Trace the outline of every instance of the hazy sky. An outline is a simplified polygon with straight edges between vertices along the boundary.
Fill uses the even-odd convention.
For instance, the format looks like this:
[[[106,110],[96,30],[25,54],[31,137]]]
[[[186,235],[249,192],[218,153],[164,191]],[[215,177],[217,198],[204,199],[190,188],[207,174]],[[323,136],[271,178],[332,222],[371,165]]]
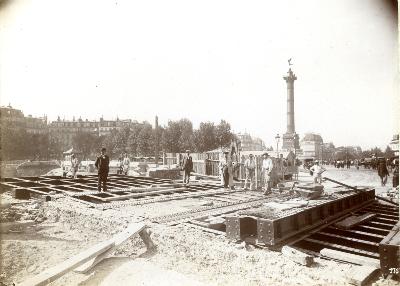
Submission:
[[[293,58],[293,69],[299,79],[295,83],[295,114],[296,130],[301,136],[306,132],[312,131],[321,134],[325,142],[331,141],[336,145],[359,145],[363,148],[386,146],[398,129],[398,90],[397,9],[384,0],[280,1],[163,0],[157,1],[107,0],[0,0],[0,93],[2,105],[10,105],[34,116],[48,115],[49,119],[79,117],[97,120],[102,114],[106,119],[125,118],[153,121],[156,114],[161,124],[167,124],[168,119],[188,118],[197,126],[202,121],[215,121],[225,119],[230,122],[235,132],[247,132],[260,137],[269,145],[275,146],[275,134],[286,132],[286,84],[283,78],[288,69],[287,58]]]

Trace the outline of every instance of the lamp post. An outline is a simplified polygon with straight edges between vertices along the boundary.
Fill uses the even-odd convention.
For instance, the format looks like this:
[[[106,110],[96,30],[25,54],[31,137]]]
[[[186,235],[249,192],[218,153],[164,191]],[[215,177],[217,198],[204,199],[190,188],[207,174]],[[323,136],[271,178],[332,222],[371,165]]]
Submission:
[[[279,158],[278,146],[280,137],[278,133],[275,137],[277,146],[276,150],[277,154],[277,158]]]

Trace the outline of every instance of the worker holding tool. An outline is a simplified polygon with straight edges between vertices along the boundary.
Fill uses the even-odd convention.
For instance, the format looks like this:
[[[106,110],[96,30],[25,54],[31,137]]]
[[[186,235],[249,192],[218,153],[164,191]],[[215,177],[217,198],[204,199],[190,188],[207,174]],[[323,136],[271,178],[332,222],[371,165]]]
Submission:
[[[314,165],[310,168],[310,172],[311,170],[313,174],[314,183],[318,183],[321,184],[322,180],[322,173],[326,171],[326,169],[320,165],[318,160],[316,160]]]
[[[95,164],[96,169],[97,167],[98,173],[98,190],[100,193],[102,184],[104,193],[107,189],[107,179],[109,171],[109,158],[106,154],[106,148],[103,147],[101,150],[101,155],[97,157]]]
[[[190,175],[190,171],[191,173],[193,169],[193,163],[192,158],[190,155],[190,150],[186,150],[186,154],[183,159],[182,164],[182,170],[184,171],[183,182],[185,185],[189,184]]]
[[[248,181],[251,181],[249,182],[250,188],[250,190],[254,190],[254,186],[255,170],[256,165],[253,154],[249,154],[249,158],[247,159],[246,160],[244,164],[245,168],[245,178],[244,189],[247,190],[248,190],[247,185]]]
[[[130,160],[127,153],[125,153],[124,158],[122,162],[123,164],[122,163],[123,167],[123,173],[124,175],[128,175],[129,167],[130,164]]]
[[[265,184],[264,191],[265,189],[264,195],[266,195],[270,193],[271,191],[272,183],[272,179],[273,163],[271,158],[270,158],[268,153],[264,153],[263,156],[262,168],[262,172],[264,175],[264,180]]]

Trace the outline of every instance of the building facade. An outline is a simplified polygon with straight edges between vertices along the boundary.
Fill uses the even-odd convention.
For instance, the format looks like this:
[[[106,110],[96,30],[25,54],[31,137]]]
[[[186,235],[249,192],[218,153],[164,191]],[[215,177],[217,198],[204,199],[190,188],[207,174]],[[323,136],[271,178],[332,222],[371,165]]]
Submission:
[[[266,150],[265,144],[264,143],[261,139],[256,137],[252,137],[250,134],[246,133],[243,134],[239,133],[237,135],[239,139],[241,148],[241,151],[261,151]]]
[[[31,115],[25,116],[21,110],[14,108],[10,105],[6,107],[0,107],[0,123],[2,127],[7,127],[13,129],[20,130],[24,130],[28,133],[33,134],[45,134],[48,132],[47,123],[47,116],[39,117],[32,117]]]
[[[322,160],[322,151],[324,146],[322,137],[318,134],[312,133],[306,133],[302,140],[300,142],[300,147],[302,151],[301,155],[299,157],[300,160]]]
[[[399,134],[395,134],[390,142],[389,147],[390,145],[390,148],[394,151],[394,155],[397,156],[399,156]]]

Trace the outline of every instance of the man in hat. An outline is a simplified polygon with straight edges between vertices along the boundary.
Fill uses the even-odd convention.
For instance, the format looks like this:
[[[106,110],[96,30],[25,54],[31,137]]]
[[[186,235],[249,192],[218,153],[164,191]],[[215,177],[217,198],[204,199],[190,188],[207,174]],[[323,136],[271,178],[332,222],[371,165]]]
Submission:
[[[318,160],[315,160],[314,164],[310,169],[310,170],[313,174],[312,173],[313,177],[314,183],[318,183],[321,184],[322,180],[322,173],[326,171],[326,169],[320,165]]]
[[[250,181],[250,190],[254,190],[254,186],[255,170],[256,165],[253,154],[249,154],[249,158],[247,159],[246,160],[244,164],[245,168],[245,174],[246,176],[244,185],[244,189],[247,190],[248,190],[247,186],[247,182]]]
[[[186,150],[186,154],[183,159],[182,164],[182,169],[184,172],[183,183],[185,184],[189,184],[190,177],[190,173],[193,169],[193,163],[192,158],[190,155],[190,150]]]
[[[101,186],[102,184],[104,193],[107,189],[106,182],[107,184],[107,179],[109,171],[109,158],[106,154],[106,148],[103,147],[101,150],[101,155],[97,157],[95,164],[96,169],[97,167],[98,173],[98,189],[99,193],[101,190]]]
[[[263,155],[262,168],[262,172],[264,175],[265,186],[264,189],[265,190],[264,194],[268,194],[271,192],[272,178],[273,163],[271,158],[270,158],[268,153],[264,153]]]

